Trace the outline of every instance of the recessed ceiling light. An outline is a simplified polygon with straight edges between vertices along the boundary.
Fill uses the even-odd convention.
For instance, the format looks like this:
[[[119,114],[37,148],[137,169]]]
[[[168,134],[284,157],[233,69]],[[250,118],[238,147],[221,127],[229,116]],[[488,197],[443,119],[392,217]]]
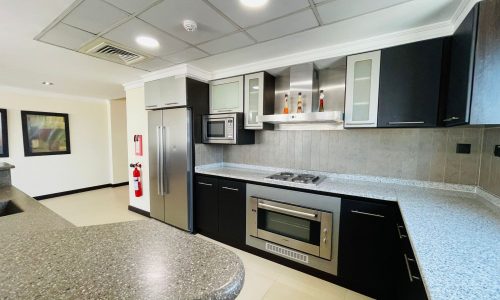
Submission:
[[[54,83],[46,81],[43,81],[42,84],[45,85],[54,85]]]
[[[149,48],[156,48],[159,46],[159,42],[155,39],[151,37],[144,36],[140,36],[136,38],[136,42],[140,45]]]
[[[248,7],[252,8],[256,8],[261,7],[267,4],[268,0],[240,0],[240,3]]]

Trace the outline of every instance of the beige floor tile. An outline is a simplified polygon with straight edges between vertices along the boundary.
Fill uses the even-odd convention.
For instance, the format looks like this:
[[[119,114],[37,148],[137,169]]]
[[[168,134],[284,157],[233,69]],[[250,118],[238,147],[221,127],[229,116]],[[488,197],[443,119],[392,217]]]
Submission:
[[[279,282],[275,282],[268,291],[265,295],[263,299],[268,300],[279,300],[283,299],[290,300],[304,300],[308,299],[313,300],[321,300],[325,299],[332,300],[345,300],[345,293],[339,294],[329,294],[323,293],[321,294],[315,293],[310,290],[305,290],[299,287],[286,284]]]
[[[55,198],[47,199],[39,202],[52,210],[76,226],[86,226],[128,221],[147,219],[147,218],[128,210],[129,197],[127,186],[113,188],[107,188]]]
[[[237,300],[254,300],[263,299],[263,298],[273,284],[274,283],[274,279],[264,274],[245,268],[245,279],[243,287],[240,293],[237,298]]]

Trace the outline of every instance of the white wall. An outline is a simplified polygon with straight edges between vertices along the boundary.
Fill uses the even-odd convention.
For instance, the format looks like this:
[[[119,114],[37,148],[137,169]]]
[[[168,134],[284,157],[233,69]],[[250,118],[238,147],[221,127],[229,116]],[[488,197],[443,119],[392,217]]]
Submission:
[[[138,87],[140,88],[128,89],[126,93],[127,129],[128,153],[129,162],[134,163],[138,162],[142,164],[143,195],[143,196],[139,198],[135,197],[132,181],[132,172],[129,170],[129,189],[130,205],[148,212],[150,211],[149,192],[149,180],[148,157],[148,138],[147,134],[148,128],[148,124],[147,111],[145,110],[144,95],[144,87]],[[139,134],[143,135],[143,156],[139,156],[135,155],[134,147],[133,136]]]
[[[16,166],[12,171],[12,184],[31,196],[38,196],[110,183],[110,172],[108,124],[108,114],[107,101],[90,101],[69,99],[8,88],[0,88],[0,108],[7,108],[10,157],[0,159]],[[69,123],[71,150],[71,154],[65,155],[37,156],[25,157],[24,152],[20,110],[40,111],[64,113],[69,113]]]
[[[126,104],[125,98],[108,101],[108,110],[109,116],[108,123],[110,139],[110,151],[111,171],[111,183],[116,184],[126,182],[128,181],[128,175],[129,169],[127,143],[127,127]]]

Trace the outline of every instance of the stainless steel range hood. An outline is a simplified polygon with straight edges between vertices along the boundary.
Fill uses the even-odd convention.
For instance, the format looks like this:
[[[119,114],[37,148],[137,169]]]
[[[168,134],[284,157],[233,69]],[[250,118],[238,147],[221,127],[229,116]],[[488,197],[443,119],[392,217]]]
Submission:
[[[314,62],[291,66],[290,69],[290,90],[289,101],[295,105],[296,105],[299,93],[302,93],[303,107],[304,113],[317,112],[319,105],[319,86],[318,71],[314,68]]]

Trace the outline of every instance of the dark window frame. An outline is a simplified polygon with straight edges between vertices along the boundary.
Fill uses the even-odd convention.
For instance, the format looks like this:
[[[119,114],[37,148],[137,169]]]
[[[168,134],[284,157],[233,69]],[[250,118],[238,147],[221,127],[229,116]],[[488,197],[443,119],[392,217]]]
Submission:
[[[3,150],[1,154],[0,152],[0,157],[9,157],[9,153],[8,134],[8,129],[7,114],[7,110],[5,109],[0,109],[1,120],[2,132],[1,132],[3,144]]]

